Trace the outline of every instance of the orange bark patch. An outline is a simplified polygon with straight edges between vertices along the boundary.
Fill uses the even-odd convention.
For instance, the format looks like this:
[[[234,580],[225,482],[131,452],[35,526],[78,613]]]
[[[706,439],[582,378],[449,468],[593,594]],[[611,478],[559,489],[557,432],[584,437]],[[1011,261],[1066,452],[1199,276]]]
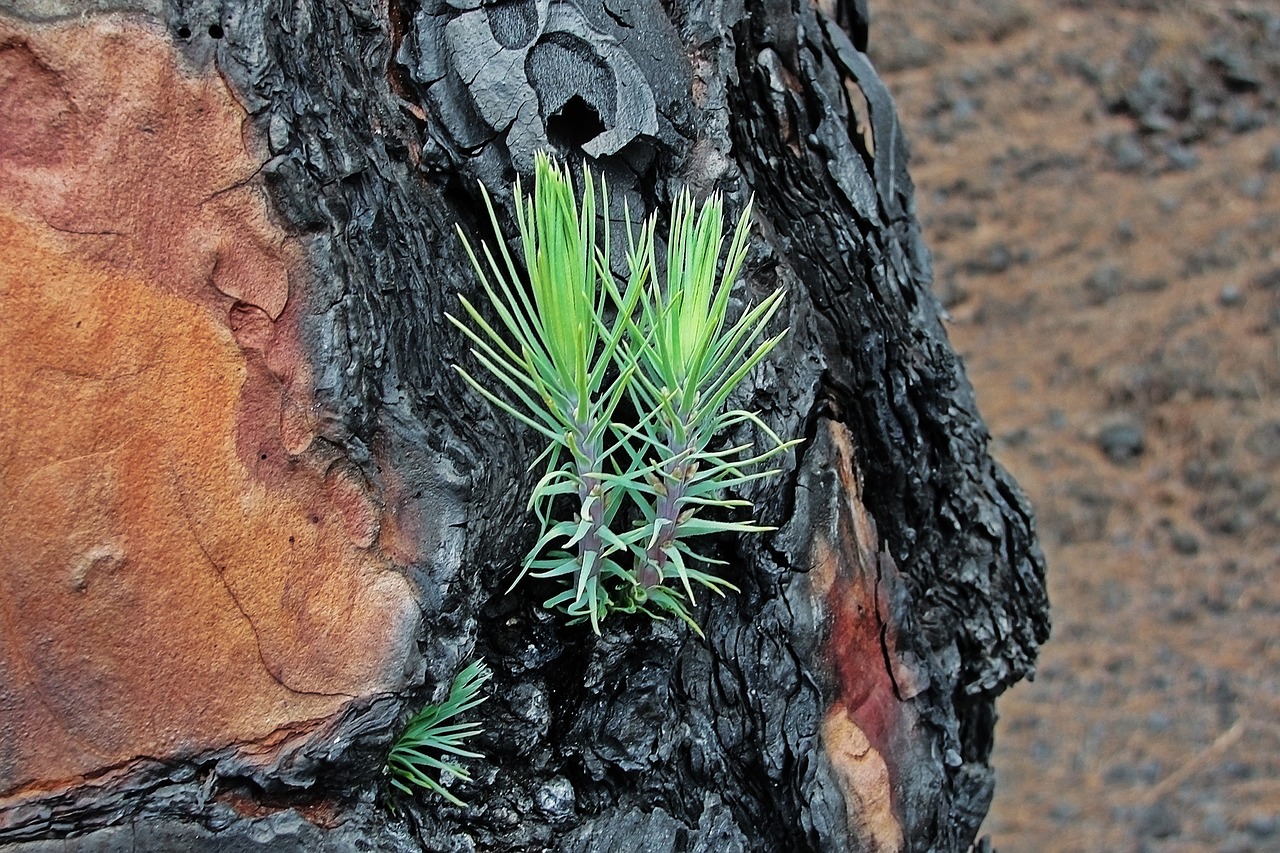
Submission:
[[[412,644],[417,611],[408,582],[374,549],[381,510],[367,483],[330,451],[315,450],[310,370],[298,334],[305,265],[301,247],[275,225],[242,136],[243,112],[217,77],[187,77],[159,26],[134,18],[105,17],[22,32],[0,21],[0,327],[0,676],[0,795],[59,787],[141,756],[165,758],[305,732],[352,698],[397,688]],[[42,127],[43,142],[24,129]]]

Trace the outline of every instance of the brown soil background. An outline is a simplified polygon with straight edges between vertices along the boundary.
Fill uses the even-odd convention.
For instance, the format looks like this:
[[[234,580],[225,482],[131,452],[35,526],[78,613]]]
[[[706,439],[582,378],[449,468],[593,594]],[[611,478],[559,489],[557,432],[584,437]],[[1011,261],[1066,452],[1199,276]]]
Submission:
[[[1278,851],[1280,842],[1280,321],[1280,2],[1262,1],[872,0],[872,57],[893,90],[911,146],[918,209],[935,262],[935,289],[951,314],[950,334],[966,361],[999,460],[1014,473],[1035,504],[1049,566],[1054,628],[1034,682],[1017,686],[999,702],[996,801],[984,829],[1002,851]]]

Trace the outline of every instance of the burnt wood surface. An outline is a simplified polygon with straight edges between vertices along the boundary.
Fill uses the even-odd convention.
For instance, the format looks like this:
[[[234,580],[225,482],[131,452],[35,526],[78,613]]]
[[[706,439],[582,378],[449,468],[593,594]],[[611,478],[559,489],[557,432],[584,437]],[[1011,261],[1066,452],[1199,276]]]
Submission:
[[[1030,673],[1049,628],[1043,566],[1031,511],[1014,481],[988,455],[988,437],[961,365],[946,338],[914,209],[907,148],[890,97],[863,51],[875,32],[863,3],[612,0],[390,0],[390,5],[359,0],[176,0],[156,14],[193,68],[217,68],[248,112],[278,216],[306,242],[318,286],[307,297],[305,328],[327,440],[343,450],[379,489],[392,478],[416,508],[435,547],[411,569],[421,599],[424,688],[358,708],[336,724],[338,747],[312,744],[278,773],[224,765],[218,778],[195,774],[198,762],[160,763],[142,777],[44,802],[50,818],[8,838],[17,850],[92,849],[282,849],[674,851],[967,850],[994,795],[991,755],[997,695]],[[505,591],[535,532],[524,509],[537,442],[467,389],[450,365],[471,363],[465,342],[443,315],[479,289],[453,229],[490,239],[478,185],[494,194],[510,234],[510,186],[543,147],[608,176],[616,215],[666,210],[681,188],[724,193],[734,213],[754,196],[754,238],[741,289],[744,301],[783,286],[789,296],[775,324],[791,332],[739,397],[783,436],[805,438],[779,480],[753,484],[746,494],[775,533],[715,544],[741,594],[698,603],[705,642],[679,625],[612,615],[599,638],[540,609],[549,589],[532,580]],[[433,799],[386,808],[380,758],[409,710],[436,696],[461,664],[482,655],[493,669],[474,784],[457,787],[467,810]],[[831,708],[843,702],[888,768],[882,783],[898,833],[860,820],[832,746]],[[858,619],[844,625],[813,574],[831,551],[841,555],[834,582],[863,590]],[[888,684],[885,695],[855,696],[861,682]],[[225,806],[236,797],[258,803],[257,811]],[[41,5],[8,9],[36,21]]]

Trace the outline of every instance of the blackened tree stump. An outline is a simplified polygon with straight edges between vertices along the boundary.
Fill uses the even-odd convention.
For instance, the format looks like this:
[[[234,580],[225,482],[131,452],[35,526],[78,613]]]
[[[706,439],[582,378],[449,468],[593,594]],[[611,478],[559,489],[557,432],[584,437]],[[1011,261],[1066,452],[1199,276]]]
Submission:
[[[0,842],[15,849],[828,851],[967,850],[994,793],[990,765],[996,696],[1030,671],[1048,629],[1043,561],[1023,494],[987,454],[987,433],[940,321],[893,104],[866,57],[866,6],[625,0],[164,2],[0,1],[0,447],[0,550],[5,554],[0,689]],[[467,388],[450,366],[472,358],[444,313],[479,290],[453,228],[490,240],[478,187],[487,186],[510,224],[511,184],[544,148],[608,176],[618,217],[666,211],[680,189],[724,193],[732,211],[756,199],[743,303],[784,286],[786,338],[740,396],[781,435],[805,438],[776,480],[746,490],[774,534],[714,543],[741,595],[698,603],[705,642],[680,625],[612,616],[601,638],[542,610],[538,581],[504,592],[535,531],[524,510],[536,442]],[[389,808],[381,759],[410,711],[442,696],[454,671],[480,655],[493,667],[474,784],[456,786],[468,809],[430,798]]]

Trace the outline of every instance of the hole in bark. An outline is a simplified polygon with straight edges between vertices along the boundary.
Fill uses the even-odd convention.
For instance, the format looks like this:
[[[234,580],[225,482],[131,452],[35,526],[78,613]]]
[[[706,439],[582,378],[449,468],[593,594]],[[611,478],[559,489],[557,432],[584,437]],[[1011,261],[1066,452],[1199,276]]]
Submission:
[[[222,27],[218,24],[213,24],[209,26],[208,31],[209,36],[214,39],[221,39],[224,34]]]
[[[191,30],[188,26],[184,25],[178,28],[176,32],[177,36],[182,39],[189,39],[191,35]]]
[[[603,132],[605,128],[597,109],[578,95],[573,95],[560,110],[547,119],[547,135],[550,142],[557,147],[581,148]]]

